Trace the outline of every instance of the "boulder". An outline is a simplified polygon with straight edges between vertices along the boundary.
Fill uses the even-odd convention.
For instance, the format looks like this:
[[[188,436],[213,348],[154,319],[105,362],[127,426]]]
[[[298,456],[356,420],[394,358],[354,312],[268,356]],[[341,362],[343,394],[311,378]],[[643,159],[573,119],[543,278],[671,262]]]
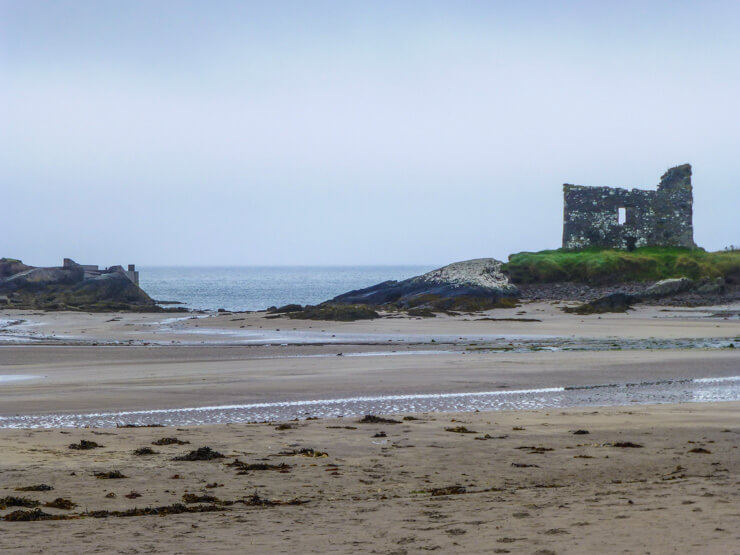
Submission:
[[[642,296],[649,298],[658,298],[677,294],[691,290],[694,286],[693,280],[685,277],[676,278],[661,280],[646,289]]]
[[[421,275],[401,281],[386,281],[367,288],[352,291],[338,296],[327,302],[333,304],[363,304],[377,307],[385,305],[396,308],[426,307],[442,310],[482,310],[495,307],[501,300],[519,297],[519,291],[501,271],[502,262],[491,258],[483,258],[454,263]]]

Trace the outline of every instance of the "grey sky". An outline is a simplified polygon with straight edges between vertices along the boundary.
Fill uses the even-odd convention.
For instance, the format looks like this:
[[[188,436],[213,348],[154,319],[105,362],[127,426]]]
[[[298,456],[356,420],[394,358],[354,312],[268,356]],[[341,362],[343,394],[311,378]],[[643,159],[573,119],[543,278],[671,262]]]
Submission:
[[[562,183],[652,188],[666,168],[689,161],[694,166],[695,240],[709,250],[740,243],[740,109],[740,2],[300,2],[0,1],[0,183],[3,209],[0,256],[15,256],[33,264],[56,264],[66,255],[84,263],[195,264],[363,264],[444,263],[481,256],[506,257],[510,252],[559,247],[562,222]]]

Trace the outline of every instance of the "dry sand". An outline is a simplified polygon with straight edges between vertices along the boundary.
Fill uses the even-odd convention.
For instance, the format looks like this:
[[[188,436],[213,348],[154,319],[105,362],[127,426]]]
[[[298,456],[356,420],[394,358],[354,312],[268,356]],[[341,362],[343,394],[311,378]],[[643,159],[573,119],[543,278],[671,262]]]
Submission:
[[[0,550],[4,553],[81,553],[104,552],[131,553],[285,553],[308,552],[341,553],[585,553],[740,553],[739,403],[647,406],[569,411],[414,415],[420,419],[394,424],[359,424],[356,419],[299,422],[281,431],[275,424],[227,425],[182,429],[150,428],[94,430],[0,430],[0,496],[20,496],[46,503],[62,496],[78,505],[69,511],[42,507],[50,515],[79,515],[89,511],[121,511],[182,503],[185,494],[214,496],[223,502],[192,504],[216,507],[218,512],[152,516],[93,518],[37,522],[0,522]],[[226,455],[224,459],[200,462],[172,462],[172,457],[206,445]],[[253,470],[242,473],[229,463],[289,464],[284,470]],[[302,505],[248,506],[255,491],[261,499],[308,502]],[[280,452],[309,448],[328,453],[327,457],[279,456]],[[80,452],[67,447],[83,439],[97,442],[105,447]],[[173,435],[190,445],[151,446],[153,440]],[[50,492],[17,492],[14,488],[44,483],[55,488]],[[96,479],[94,472],[122,471],[125,479]],[[134,449],[150,445],[158,454],[135,457]],[[476,432],[470,434],[445,431],[460,426]],[[642,448],[618,447],[619,442],[633,442]],[[450,495],[433,495],[451,486]],[[577,429],[586,429],[590,434],[574,435]],[[2,515],[18,509],[11,506]]]

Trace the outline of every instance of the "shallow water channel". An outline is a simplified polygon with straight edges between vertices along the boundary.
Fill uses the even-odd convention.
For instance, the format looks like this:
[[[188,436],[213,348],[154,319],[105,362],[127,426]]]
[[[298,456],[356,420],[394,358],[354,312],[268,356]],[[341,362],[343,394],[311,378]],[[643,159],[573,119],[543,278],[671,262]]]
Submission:
[[[327,418],[360,416],[366,414],[402,414],[406,413],[520,410],[598,406],[622,406],[636,404],[735,401],[740,400],[740,376],[675,380],[520,390],[499,390],[486,392],[371,396],[284,402],[254,403],[234,405],[95,413],[23,415],[0,417],[0,428],[93,427],[113,427],[126,424],[145,425],[157,424],[175,426],[291,420],[312,417]]]

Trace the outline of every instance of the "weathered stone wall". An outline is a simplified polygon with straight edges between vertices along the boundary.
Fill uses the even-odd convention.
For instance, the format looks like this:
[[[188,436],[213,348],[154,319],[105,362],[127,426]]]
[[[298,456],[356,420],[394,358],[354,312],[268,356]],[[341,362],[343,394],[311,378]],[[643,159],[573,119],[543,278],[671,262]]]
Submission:
[[[695,247],[693,239],[691,166],[686,164],[668,170],[662,177],[656,191],[634,189],[630,190],[619,188],[564,185],[564,211],[563,248],[573,249],[595,246],[629,249],[645,246],[670,246]],[[620,207],[625,210],[626,220],[620,224],[618,216]]]

